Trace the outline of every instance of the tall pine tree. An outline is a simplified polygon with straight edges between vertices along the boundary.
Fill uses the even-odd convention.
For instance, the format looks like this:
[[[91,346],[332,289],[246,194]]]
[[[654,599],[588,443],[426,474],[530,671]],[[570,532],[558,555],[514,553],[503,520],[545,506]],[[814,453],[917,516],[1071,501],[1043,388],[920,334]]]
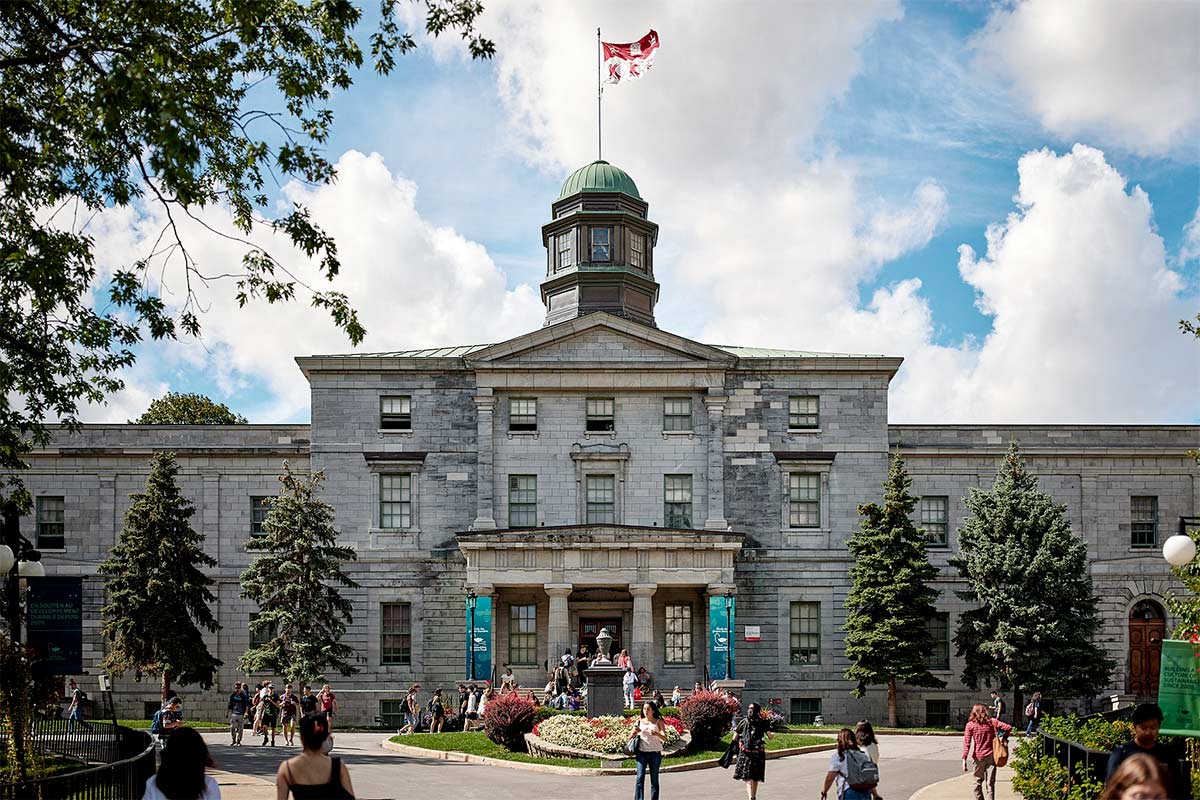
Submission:
[[[869,685],[886,684],[889,726],[897,726],[897,683],[924,687],[945,687],[945,683],[930,672],[927,659],[934,646],[927,624],[934,615],[938,592],[928,584],[938,577],[938,570],[927,561],[925,532],[915,527],[911,519],[917,500],[910,493],[911,481],[900,455],[894,454],[884,486],[884,502],[859,505],[862,525],[847,544],[856,561],[849,571],[853,584],[846,601],[845,651],[852,664],[845,672],[846,679],[859,682],[853,693],[861,698]]]
[[[286,680],[303,684],[319,682],[330,667],[347,676],[358,671],[349,663],[355,651],[341,641],[352,618],[352,604],[339,593],[339,587],[353,588],[358,585],[342,571],[343,562],[356,560],[354,549],[337,545],[337,531],[333,528],[334,509],[316,495],[325,475],[319,471],[307,478],[294,475],[285,461],[280,479],[281,488],[263,525],[264,535],[253,538],[253,550],[262,552],[241,575],[242,595],[257,602],[260,611],[250,624],[250,632],[269,639],[264,644],[247,649],[240,661],[240,668],[251,673],[265,671],[284,676]]]
[[[971,489],[966,502],[971,514],[959,534],[960,556],[952,562],[970,587],[959,596],[978,605],[961,615],[955,642],[958,654],[966,658],[962,682],[975,689],[983,682],[998,682],[1001,691],[1014,690],[1013,714],[1016,719],[1023,709],[1023,691],[1034,690],[1062,697],[1092,696],[1105,688],[1114,665],[1094,639],[1101,625],[1089,570],[1086,543],[1071,531],[1064,505],[1055,504],[1049,495],[1038,490],[1038,482],[1021,457],[1015,441],[1000,466],[992,490]]]
[[[215,633],[220,627],[208,606],[215,598],[209,588],[213,581],[200,569],[217,565],[202,549],[204,535],[194,530],[188,522],[195,512],[193,504],[181,495],[176,479],[178,470],[173,452],[153,455],[145,492],[132,494],[119,541],[98,571],[106,577],[107,604],[102,608],[102,632],[110,644],[101,666],[116,676],[133,669],[140,679],[142,673],[161,676],[161,690],[164,701],[174,680],[183,685],[198,684],[206,689],[212,687],[215,671],[222,663],[209,652],[200,627]]]

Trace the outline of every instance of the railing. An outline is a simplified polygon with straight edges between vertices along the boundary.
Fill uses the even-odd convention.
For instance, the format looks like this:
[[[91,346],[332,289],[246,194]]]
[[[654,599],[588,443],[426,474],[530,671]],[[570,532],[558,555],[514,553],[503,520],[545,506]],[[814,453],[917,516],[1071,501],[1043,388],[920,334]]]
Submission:
[[[37,720],[30,742],[32,746],[51,754],[87,762],[108,762],[58,775],[12,784],[0,784],[0,800],[24,800],[31,797],[40,800],[125,800],[142,796],[146,780],[155,773],[155,746],[148,733],[101,722],[90,722],[90,730],[78,723],[72,728],[60,724],[70,720]]]
[[[1041,735],[1043,754],[1054,758],[1067,769],[1070,781],[1073,785],[1077,778],[1077,769],[1081,763],[1085,774],[1101,782],[1105,780],[1110,751],[1093,750],[1073,741],[1065,740],[1043,732]]]

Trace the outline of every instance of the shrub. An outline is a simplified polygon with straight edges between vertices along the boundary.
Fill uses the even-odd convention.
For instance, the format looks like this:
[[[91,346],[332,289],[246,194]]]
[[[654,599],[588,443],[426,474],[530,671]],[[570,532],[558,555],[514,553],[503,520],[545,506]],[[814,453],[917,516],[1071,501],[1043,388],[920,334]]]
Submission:
[[[514,752],[525,752],[524,734],[532,731],[534,725],[535,709],[534,703],[515,694],[498,695],[487,703],[483,717],[485,733],[490,740]]]
[[[722,736],[730,730],[732,721],[740,708],[740,703],[736,698],[709,691],[701,691],[694,693],[683,700],[680,706],[683,722],[691,732],[694,745],[702,748],[716,745]]]
[[[1012,763],[1014,771],[1012,782],[1013,789],[1025,800],[1094,800],[1102,791],[1102,784],[1086,774],[1082,762],[1076,763],[1075,780],[1070,782],[1067,769],[1052,756],[1043,755],[1039,739],[1034,738],[1023,742],[1016,748]]]

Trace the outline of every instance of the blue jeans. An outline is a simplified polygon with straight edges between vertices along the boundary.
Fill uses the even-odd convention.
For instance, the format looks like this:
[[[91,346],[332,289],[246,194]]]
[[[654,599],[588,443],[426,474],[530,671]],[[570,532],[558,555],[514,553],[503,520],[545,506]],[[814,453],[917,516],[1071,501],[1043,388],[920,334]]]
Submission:
[[[659,771],[662,759],[662,752],[647,752],[639,751],[636,756],[637,766],[634,800],[644,800],[644,781],[647,771],[649,771],[651,787],[651,800],[659,800]]]
[[[841,800],[870,800],[871,796],[871,791],[856,789],[846,786]]]

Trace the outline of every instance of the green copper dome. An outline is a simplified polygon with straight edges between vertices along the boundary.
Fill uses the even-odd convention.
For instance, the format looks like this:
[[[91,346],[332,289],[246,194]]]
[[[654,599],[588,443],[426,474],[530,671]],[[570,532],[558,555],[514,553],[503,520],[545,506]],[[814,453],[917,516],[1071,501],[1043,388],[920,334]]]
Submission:
[[[632,178],[624,171],[602,160],[597,160],[577,170],[568,177],[564,183],[558,199],[560,200],[581,192],[620,192],[640,200],[642,199]]]

